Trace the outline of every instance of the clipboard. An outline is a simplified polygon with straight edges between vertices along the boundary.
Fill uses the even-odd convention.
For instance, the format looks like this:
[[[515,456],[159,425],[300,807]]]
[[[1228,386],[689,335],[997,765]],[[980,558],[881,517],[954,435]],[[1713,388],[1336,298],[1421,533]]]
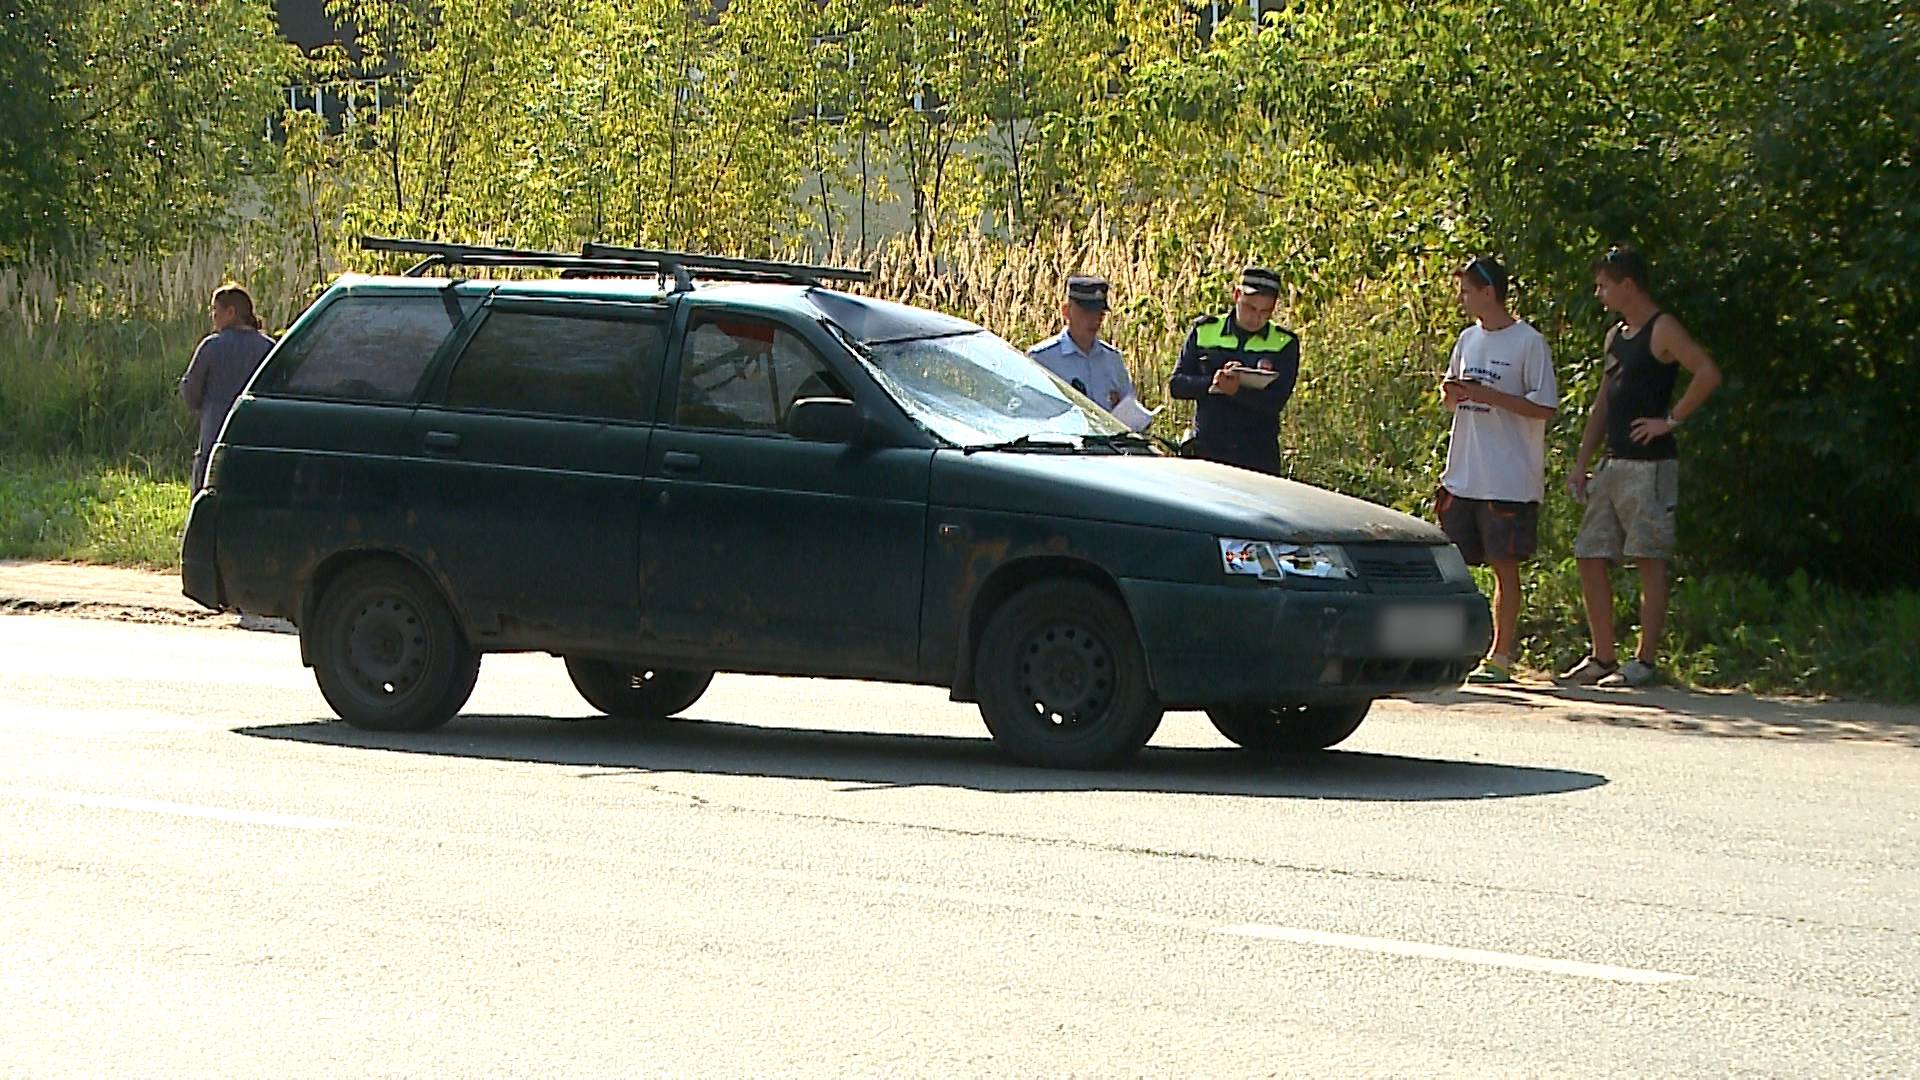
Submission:
[[[1255,368],[1239,367],[1234,369],[1237,373],[1241,386],[1254,390],[1261,390],[1266,388],[1280,376],[1280,372]]]

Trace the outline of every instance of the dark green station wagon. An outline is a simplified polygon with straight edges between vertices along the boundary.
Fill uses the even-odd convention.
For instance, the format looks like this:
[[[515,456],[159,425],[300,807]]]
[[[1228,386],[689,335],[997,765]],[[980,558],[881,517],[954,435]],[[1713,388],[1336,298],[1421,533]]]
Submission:
[[[850,271],[589,245],[582,256],[400,241],[365,245],[427,256],[404,276],[342,276],[289,330],[230,413],[183,536],[183,592],[207,607],[291,618],[326,701],[348,723],[379,730],[430,730],[461,710],[485,652],[542,651],[560,656],[585,701],[608,715],[659,720],[690,708],[719,671],[883,680],[948,687],[956,700],[977,702],[991,736],[1019,760],[1050,767],[1101,767],[1125,761],[1151,738],[1166,708],[1203,708],[1227,739],[1263,755],[1325,749],[1352,734],[1378,696],[1457,685],[1489,642],[1489,613],[1459,554],[1430,523],[1296,482],[1162,453],[987,330],[951,316],[825,287]],[[534,280],[427,277],[432,267],[550,267],[557,275]]]

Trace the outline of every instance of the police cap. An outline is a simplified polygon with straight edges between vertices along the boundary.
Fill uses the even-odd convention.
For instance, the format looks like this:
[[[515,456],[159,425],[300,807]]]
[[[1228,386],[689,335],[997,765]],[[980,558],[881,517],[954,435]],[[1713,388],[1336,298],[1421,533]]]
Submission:
[[[1092,310],[1108,310],[1109,283],[1102,277],[1091,275],[1072,275],[1067,278],[1067,298],[1078,306]]]
[[[1242,271],[1239,284],[1240,290],[1244,293],[1278,296],[1280,289],[1280,282],[1278,276],[1273,270],[1258,266],[1247,266]]]

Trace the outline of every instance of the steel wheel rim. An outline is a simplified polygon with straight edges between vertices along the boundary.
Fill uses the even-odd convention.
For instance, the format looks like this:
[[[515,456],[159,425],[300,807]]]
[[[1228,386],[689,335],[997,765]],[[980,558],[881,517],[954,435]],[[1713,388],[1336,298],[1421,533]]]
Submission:
[[[625,689],[631,692],[649,692],[664,675],[661,671],[649,668],[634,668],[618,672]]]
[[[1111,649],[1101,636],[1074,622],[1056,621],[1042,625],[1028,636],[1022,647],[1019,674],[1020,696],[1043,726],[1056,731],[1065,731],[1103,719],[1117,695],[1117,673]]]
[[[359,606],[345,628],[345,643],[349,672],[356,689],[371,700],[388,702],[406,695],[422,682],[432,653],[430,630],[417,608],[397,595],[386,594],[370,597]]]

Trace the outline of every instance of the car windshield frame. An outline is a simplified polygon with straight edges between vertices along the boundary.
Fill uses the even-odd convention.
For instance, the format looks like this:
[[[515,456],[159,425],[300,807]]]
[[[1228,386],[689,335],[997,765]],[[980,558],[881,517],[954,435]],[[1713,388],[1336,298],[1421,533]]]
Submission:
[[[1002,338],[983,328],[863,343],[830,320],[822,320],[869,375],[922,429],[945,443],[964,449],[1080,449],[1090,444],[1111,445],[1114,439],[1132,434],[1126,426]]]

